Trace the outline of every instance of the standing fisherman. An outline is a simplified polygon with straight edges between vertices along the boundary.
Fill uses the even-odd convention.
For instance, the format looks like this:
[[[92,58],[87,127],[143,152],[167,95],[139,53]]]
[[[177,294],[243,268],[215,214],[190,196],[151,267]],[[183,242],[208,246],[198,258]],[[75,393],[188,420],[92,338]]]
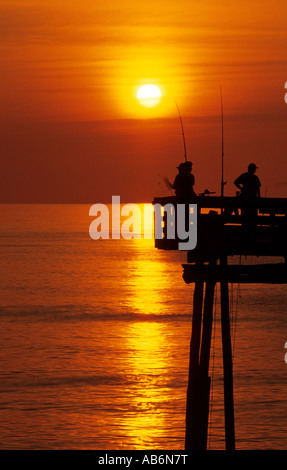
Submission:
[[[260,198],[260,191],[261,183],[257,175],[255,175],[256,169],[258,168],[254,163],[250,163],[248,167],[248,171],[240,175],[234,182],[235,186],[240,189],[241,192],[240,197],[246,200],[253,201],[257,199],[255,198]],[[248,207],[243,209],[242,210],[242,215],[247,216],[257,216],[257,208]]]
[[[256,169],[258,168],[254,163],[250,163],[248,167],[248,171],[240,175],[234,182],[235,186],[241,190],[241,196],[248,199],[254,199],[260,196],[260,190],[261,184],[259,179],[257,175],[255,175]]]

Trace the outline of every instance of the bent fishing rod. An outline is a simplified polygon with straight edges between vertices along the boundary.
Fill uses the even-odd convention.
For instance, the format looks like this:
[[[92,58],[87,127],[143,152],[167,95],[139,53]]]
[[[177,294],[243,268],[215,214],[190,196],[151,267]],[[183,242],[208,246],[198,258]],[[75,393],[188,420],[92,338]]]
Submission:
[[[185,136],[184,131],[183,124],[179,108],[177,103],[175,100],[175,102],[178,112],[181,125],[183,139],[184,149],[184,154],[185,162],[187,161],[186,144],[185,140]]]

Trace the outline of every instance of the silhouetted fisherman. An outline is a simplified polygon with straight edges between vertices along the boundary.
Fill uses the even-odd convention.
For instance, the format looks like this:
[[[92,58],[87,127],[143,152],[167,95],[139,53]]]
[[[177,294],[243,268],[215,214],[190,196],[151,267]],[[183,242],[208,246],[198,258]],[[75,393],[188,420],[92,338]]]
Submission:
[[[248,167],[248,171],[240,175],[234,182],[235,186],[240,189],[241,192],[240,197],[247,201],[253,201],[257,199],[255,198],[260,198],[260,191],[261,183],[257,175],[255,175],[256,169],[258,168],[254,163],[250,163]],[[250,217],[257,215],[257,207],[246,207],[241,209],[242,215]]]
[[[192,162],[188,161],[181,163],[178,167],[178,173],[175,178],[174,182],[172,186],[175,191],[176,197],[179,203],[184,203],[191,202],[196,196],[193,188],[195,183],[195,179],[193,174],[191,173],[192,167]]]

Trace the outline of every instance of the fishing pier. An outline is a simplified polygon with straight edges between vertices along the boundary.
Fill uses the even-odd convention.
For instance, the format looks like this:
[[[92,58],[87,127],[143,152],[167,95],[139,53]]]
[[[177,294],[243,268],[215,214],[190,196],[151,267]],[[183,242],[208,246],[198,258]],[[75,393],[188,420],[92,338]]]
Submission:
[[[186,425],[185,450],[207,450],[207,444],[211,380],[209,371],[213,318],[214,296],[216,283],[220,283],[221,323],[224,388],[225,443],[226,450],[236,450],[233,375],[232,345],[230,330],[230,316],[229,283],[254,283],[283,284],[287,283],[287,199],[275,198],[259,198],[251,201],[238,197],[197,196],[193,202],[197,207],[197,243],[195,248],[187,252],[187,262],[183,266],[183,278],[186,284],[194,284],[192,324],[190,347],[189,371],[186,406]],[[155,239],[155,247],[164,250],[178,250],[179,239],[167,237],[167,214],[163,207],[173,205],[176,212],[177,202],[175,197],[154,198],[153,204],[162,205],[163,219],[163,235],[161,239]],[[246,257],[251,256],[264,257],[264,264],[229,264],[229,258],[237,255]],[[280,257],[280,262],[272,262],[273,257]]]

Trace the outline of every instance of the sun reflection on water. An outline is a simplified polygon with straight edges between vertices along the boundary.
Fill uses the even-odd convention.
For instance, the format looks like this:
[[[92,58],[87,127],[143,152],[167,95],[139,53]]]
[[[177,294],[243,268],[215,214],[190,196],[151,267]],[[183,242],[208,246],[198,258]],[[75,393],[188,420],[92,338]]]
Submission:
[[[163,297],[168,290],[168,280],[165,271],[165,264],[157,259],[153,261],[150,260],[141,255],[145,244],[149,244],[147,240],[141,242],[141,244],[135,244],[135,250],[137,254],[128,269],[130,270],[129,287],[130,290],[129,303],[133,311],[145,314],[155,314],[159,315],[165,313],[167,309]]]
[[[167,403],[172,399],[170,389],[167,382],[169,367],[168,361],[169,357],[169,349],[167,345],[166,332],[166,326],[155,322],[138,322],[129,325],[127,333],[127,349],[129,352],[129,372],[133,374],[136,378],[136,384],[131,388],[130,393],[131,406],[133,410],[126,419],[126,430],[129,436],[133,438],[136,448],[143,448],[156,438],[156,442],[164,441],[166,429],[166,416],[162,409],[167,409]]]

